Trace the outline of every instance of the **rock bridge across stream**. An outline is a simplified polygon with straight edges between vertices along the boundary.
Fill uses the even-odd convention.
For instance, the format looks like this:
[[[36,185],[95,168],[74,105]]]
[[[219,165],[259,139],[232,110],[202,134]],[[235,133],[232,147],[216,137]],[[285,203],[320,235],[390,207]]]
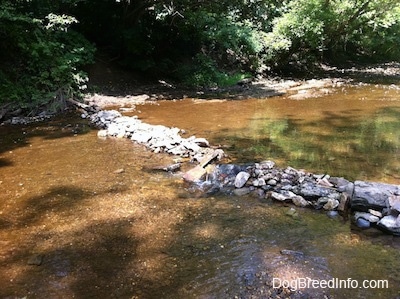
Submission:
[[[266,161],[244,165],[228,164],[213,164],[224,156],[222,149],[213,149],[205,138],[200,138],[193,136],[185,138],[180,135],[185,132],[178,128],[172,128],[144,123],[136,117],[123,116],[116,110],[101,110],[94,112],[85,112],[82,117],[89,118],[91,122],[102,129],[97,133],[99,137],[129,138],[133,141],[144,145],[156,153],[164,152],[173,155],[187,158],[199,165],[183,174],[183,178],[208,193],[222,192],[228,194],[240,196],[252,193],[260,197],[282,202],[290,202],[299,207],[309,207],[328,211],[332,214],[339,213],[346,219],[350,213],[354,223],[361,228],[376,227],[386,232],[400,237],[400,186],[374,182],[359,181],[351,182],[344,178],[330,176],[326,174],[314,174],[290,167],[278,168],[273,161]],[[170,171],[179,169],[179,165],[161,167],[161,169]]]

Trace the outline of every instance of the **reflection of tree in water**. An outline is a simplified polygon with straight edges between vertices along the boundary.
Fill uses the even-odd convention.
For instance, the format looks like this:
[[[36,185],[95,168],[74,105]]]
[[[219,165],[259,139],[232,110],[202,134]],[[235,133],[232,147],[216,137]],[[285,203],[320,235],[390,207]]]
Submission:
[[[394,176],[400,167],[397,157],[400,151],[400,110],[396,108],[383,108],[372,114],[357,116],[350,113],[346,114],[327,112],[318,120],[307,121],[300,119],[281,118],[277,119],[267,118],[254,118],[250,125],[251,135],[245,142],[247,155],[262,159],[273,159],[286,165],[318,172],[327,172],[333,175],[343,176],[350,179],[359,179],[384,180],[385,175]],[[240,139],[236,137],[235,144],[241,144]]]

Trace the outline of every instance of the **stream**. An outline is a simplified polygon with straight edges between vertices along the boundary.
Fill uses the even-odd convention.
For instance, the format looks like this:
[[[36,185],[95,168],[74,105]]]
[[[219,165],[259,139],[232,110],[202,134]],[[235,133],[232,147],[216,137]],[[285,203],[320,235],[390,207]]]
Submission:
[[[172,156],[156,154],[126,139],[98,139],[97,131],[76,115],[66,115],[45,122],[27,125],[0,126],[0,298],[322,298],[400,298],[400,239],[373,229],[361,231],[339,217],[329,218],[324,211],[297,208],[298,218],[287,214],[291,206],[253,197],[215,196],[199,196],[176,174],[152,171],[151,167],[171,164]],[[288,165],[317,173],[328,173],[332,176],[400,184],[400,91],[390,85],[345,85],[322,97],[294,100],[287,96],[266,99],[224,100],[187,99],[180,101],[163,101],[137,106],[135,113],[142,121],[185,129],[187,137],[193,135],[206,138],[214,145],[220,145],[234,164],[272,159],[281,167]],[[297,281],[302,278],[317,281],[336,279],[353,283],[335,288],[279,288],[275,281]]]

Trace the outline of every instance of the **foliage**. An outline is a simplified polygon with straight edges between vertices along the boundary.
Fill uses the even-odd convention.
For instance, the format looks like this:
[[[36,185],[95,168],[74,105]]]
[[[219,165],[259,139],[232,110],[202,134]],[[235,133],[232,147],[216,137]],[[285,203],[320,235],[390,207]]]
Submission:
[[[362,1],[348,0],[294,0],[289,2],[286,10],[280,17],[275,19],[272,31],[267,34],[265,41],[267,45],[266,60],[273,63],[286,64],[292,61],[307,63],[315,61],[330,60],[341,58],[347,58],[354,59],[361,56],[365,58],[382,58],[383,52],[379,49],[384,49],[384,58],[388,59],[398,57],[398,52],[400,16],[400,1],[378,0],[366,0]]]
[[[0,4],[0,102],[12,100],[23,106],[38,106],[70,96],[78,96],[87,79],[81,68],[93,60],[94,48],[89,41],[126,68],[159,78],[166,77],[197,86],[209,86],[233,84],[247,73],[257,74],[273,69],[296,65],[302,68],[321,61],[389,59],[399,60],[400,54],[400,0],[222,0],[218,1],[208,0],[55,0],[2,0]]]
[[[15,3],[6,1],[1,4],[0,21],[1,35],[0,52],[2,64],[0,76],[1,87],[0,96],[0,101],[11,101],[28,110],[52,103],[52,108],[57,109],[64,101],[68,97],[78,96],[81,90],[85,88],[86,76],[79,68],[93,60],[94,48],[79,34],[70,29],[71,25],[78,21],[71,16],[46,11],[41,6],[38,12],[34,10],[36,2],[22,1]]]

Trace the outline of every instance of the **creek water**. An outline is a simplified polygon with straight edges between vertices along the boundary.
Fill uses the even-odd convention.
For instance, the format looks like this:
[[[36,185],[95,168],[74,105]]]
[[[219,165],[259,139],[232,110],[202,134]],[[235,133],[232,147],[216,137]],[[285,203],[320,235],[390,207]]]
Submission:
[[[339,218],[328,218],[325,212],[297,208],[299,217],[287,216],[288,206],[252,197],[200,196],[181,180],[181,175],[150,171],[151,167],[171,163],[172,157],[154,153],[123,139],[98,139],[96,130],[75,116],[65,116],[45,123],[0,128],[0,298],[287,298],[395,298],[400,296],[400,240],[373,229],[361,231]],[[190,99],[137,106],[137,114],[144,122],[184,128],[187,136],[194,135],[207,138],[211,144],[222,146],[234,163],[272,159],[283,167],[287,165],[319,173],[399,184],[400,122],[400,91],[389,86],[369,86],[347,87],[323,97],[298,100],[283,97],[260,100],[212,100]],[[285,280],[299,283],[300,279],[352,281],[339,288],[307,288],[291,293],[274,287]]]

